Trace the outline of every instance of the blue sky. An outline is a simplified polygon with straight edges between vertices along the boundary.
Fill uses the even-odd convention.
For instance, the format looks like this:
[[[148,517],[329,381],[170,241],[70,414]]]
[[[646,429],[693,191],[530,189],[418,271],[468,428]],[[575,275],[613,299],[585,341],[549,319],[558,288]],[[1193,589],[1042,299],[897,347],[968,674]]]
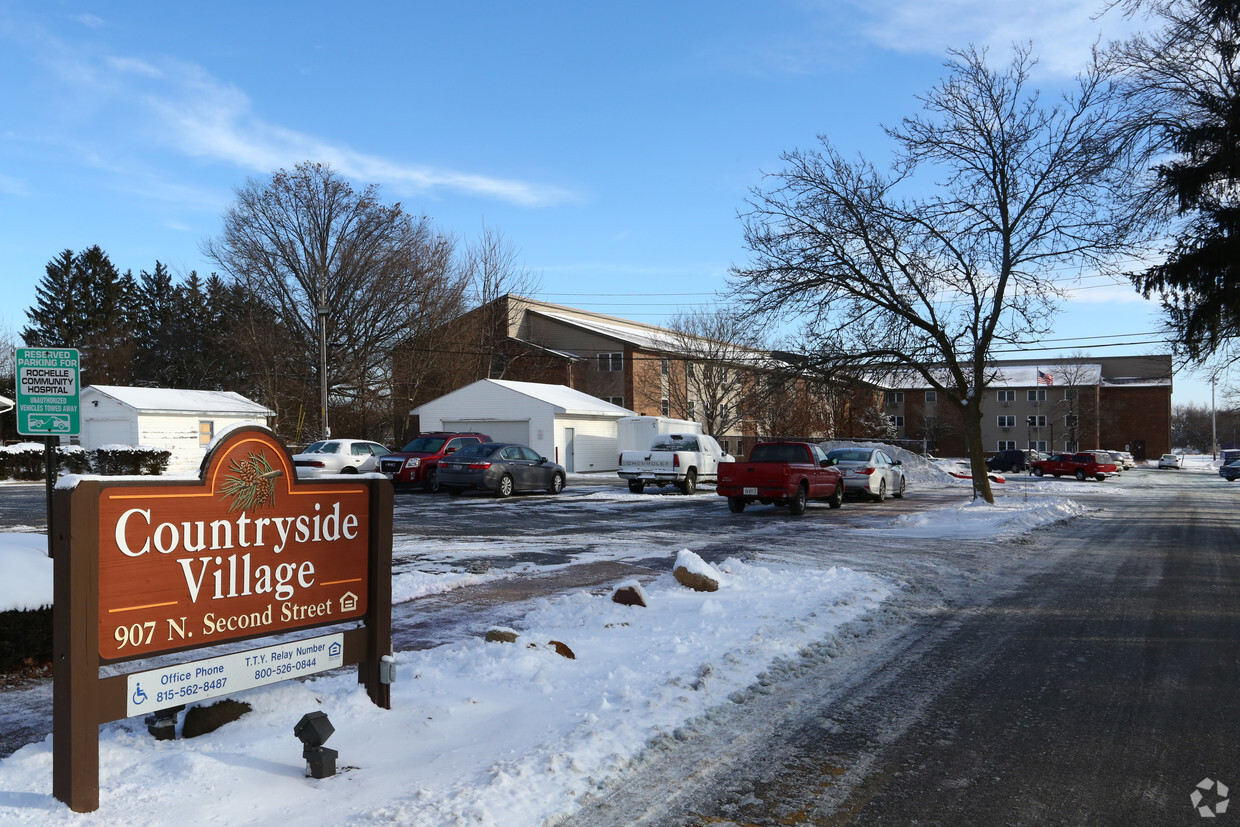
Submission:
[[[780,152],[814,146],[820,133],[844,150],[883,159],[889,148],[880,127],[916,110],[914,96],[939,78],[946,47],[984,43],[1005,60],[1011,43],[1028,39],[1041,59],[1038,84],[1051,91],[1081,65],[1093,40],[1121,35],[1129,25],[1115,13],[1094,21],[1100,1],[928,0],[582,3],[280,2],[148,3],[0,2],[0,291],[0,324],[19,331],[47,262],[61,250],[100,245],[121,270],[151,270],[158,259],[178,274],[211,272],[199,244],[217,233],[236,186],[305,160],[326,161],[357,184],[379,183],[383,194],[467,243],[488,226],[503,232],[541,283],[540,299],[659,324],[724,288],[729,265],[746,261],[739,219],[748,190],[780,166]],[[1160,325],[1156,308],[1125,285],[1107,287],[1093,280],[1063,307],[1048,356],[1106,343],[1149,342]],[[1209,402],[1209,385],[1177,375],[1175,402]],[[1097,355],[1151,352],[1156,345],[1090,348]]]

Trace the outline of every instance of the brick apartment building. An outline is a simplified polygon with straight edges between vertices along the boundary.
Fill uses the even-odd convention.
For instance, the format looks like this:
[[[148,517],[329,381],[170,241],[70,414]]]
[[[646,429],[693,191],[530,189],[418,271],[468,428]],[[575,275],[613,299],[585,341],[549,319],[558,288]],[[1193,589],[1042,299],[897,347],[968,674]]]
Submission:
[[[1172,359],[1169,355],[1094,357],[1090,359],[1048,358],[996,362],[994,376],[983,406],[983,440],[987,453],[1010,448],[1032,448],[1043,451],[1069,451],[1096,448],[1131,451],[1136,459],[1155,458],[1171,450]],[[938,401],[935,392],[920,382],[910,382],[902,388],[894,384],[883,393],[883,409],[896,426],[898,439],[924,442],[929,450],[942,456],[963,456],[967,451],[959,421],[951,407]]]
[[[417,367],[415,379],[396,370],[396,417],[441,395],[484,378],[564,385],[638,413],[698,421],[728,450],[742,455],[756,437],[867,438],[880,413],[890,418],[903,445],[947,456],[966,455],[962,430],[950,406],[935,399],[933,391],[915,383],[870,385],[817,383],[798,367],[798,354],[754,350],[711,341],[670,329],[507,294],[449,324],[449,339],[462,355],[436,367],[441,375],[428,380]],[[1156,457],[1170,449],[1171,358],[1167,356],[1002,361],[996,364],[995,381],[987,396],[983,436],[987,452],[1030,445],[1046,450],[1108,448]],[[406,420],[396,433],[416,431],[419,423]]]

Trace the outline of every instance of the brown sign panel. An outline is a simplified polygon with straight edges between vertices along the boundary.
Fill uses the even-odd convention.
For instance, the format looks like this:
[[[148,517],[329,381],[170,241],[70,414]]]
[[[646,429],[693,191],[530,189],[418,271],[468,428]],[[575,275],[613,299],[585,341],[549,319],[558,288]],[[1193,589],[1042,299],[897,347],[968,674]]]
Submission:
[[[287,450],[265,429],[241,429],[214,448],[207,458],[200,482],[139,484],[105,482],[98,503],[98,648],[100,660],[115,661],[365,617],[367,611],[370,491],[362,481],[298,481]]]

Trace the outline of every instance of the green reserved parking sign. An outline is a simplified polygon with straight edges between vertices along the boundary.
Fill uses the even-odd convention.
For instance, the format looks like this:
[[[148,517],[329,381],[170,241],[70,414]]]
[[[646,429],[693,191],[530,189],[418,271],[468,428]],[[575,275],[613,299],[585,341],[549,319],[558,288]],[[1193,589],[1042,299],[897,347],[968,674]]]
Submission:
[[[72,348],[17,348],[15,352],[17,429],[19,434],[33,436],[52,436],[75,435],[80,433],[80,415],[79,392],[80,361],[79,350]]]

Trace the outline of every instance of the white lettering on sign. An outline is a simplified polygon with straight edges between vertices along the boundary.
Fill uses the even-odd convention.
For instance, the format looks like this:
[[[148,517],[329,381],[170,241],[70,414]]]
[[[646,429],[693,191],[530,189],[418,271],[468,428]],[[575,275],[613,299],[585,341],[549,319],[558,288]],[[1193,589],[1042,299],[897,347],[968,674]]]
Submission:
[[[128,509],[117,521],[114,535],[118,550],[127,557],[139,557],[155,552],[162,554],[190,554],[267,547],[270,540],[272,553],[281,554],[290,538],[300,544],[354,540],[360,535],[356,514],[341,514],[341,504],[336,501],[328,514],[251,519],[244,511],[233,520],[162,522],[152,527],[151,511],[143,508]],[[297,587],[308,589],[314,584],[315,566],[309,561],[252,566],[250,553],[219,555],[209,553],[203,556],[181,557],[176,561],[182,569],[191,603],[197,603],[201,592],[214,600],[271,592],[277,600],[289,600]],[[139,538],[131,544],[130,539],[135,532]]]

